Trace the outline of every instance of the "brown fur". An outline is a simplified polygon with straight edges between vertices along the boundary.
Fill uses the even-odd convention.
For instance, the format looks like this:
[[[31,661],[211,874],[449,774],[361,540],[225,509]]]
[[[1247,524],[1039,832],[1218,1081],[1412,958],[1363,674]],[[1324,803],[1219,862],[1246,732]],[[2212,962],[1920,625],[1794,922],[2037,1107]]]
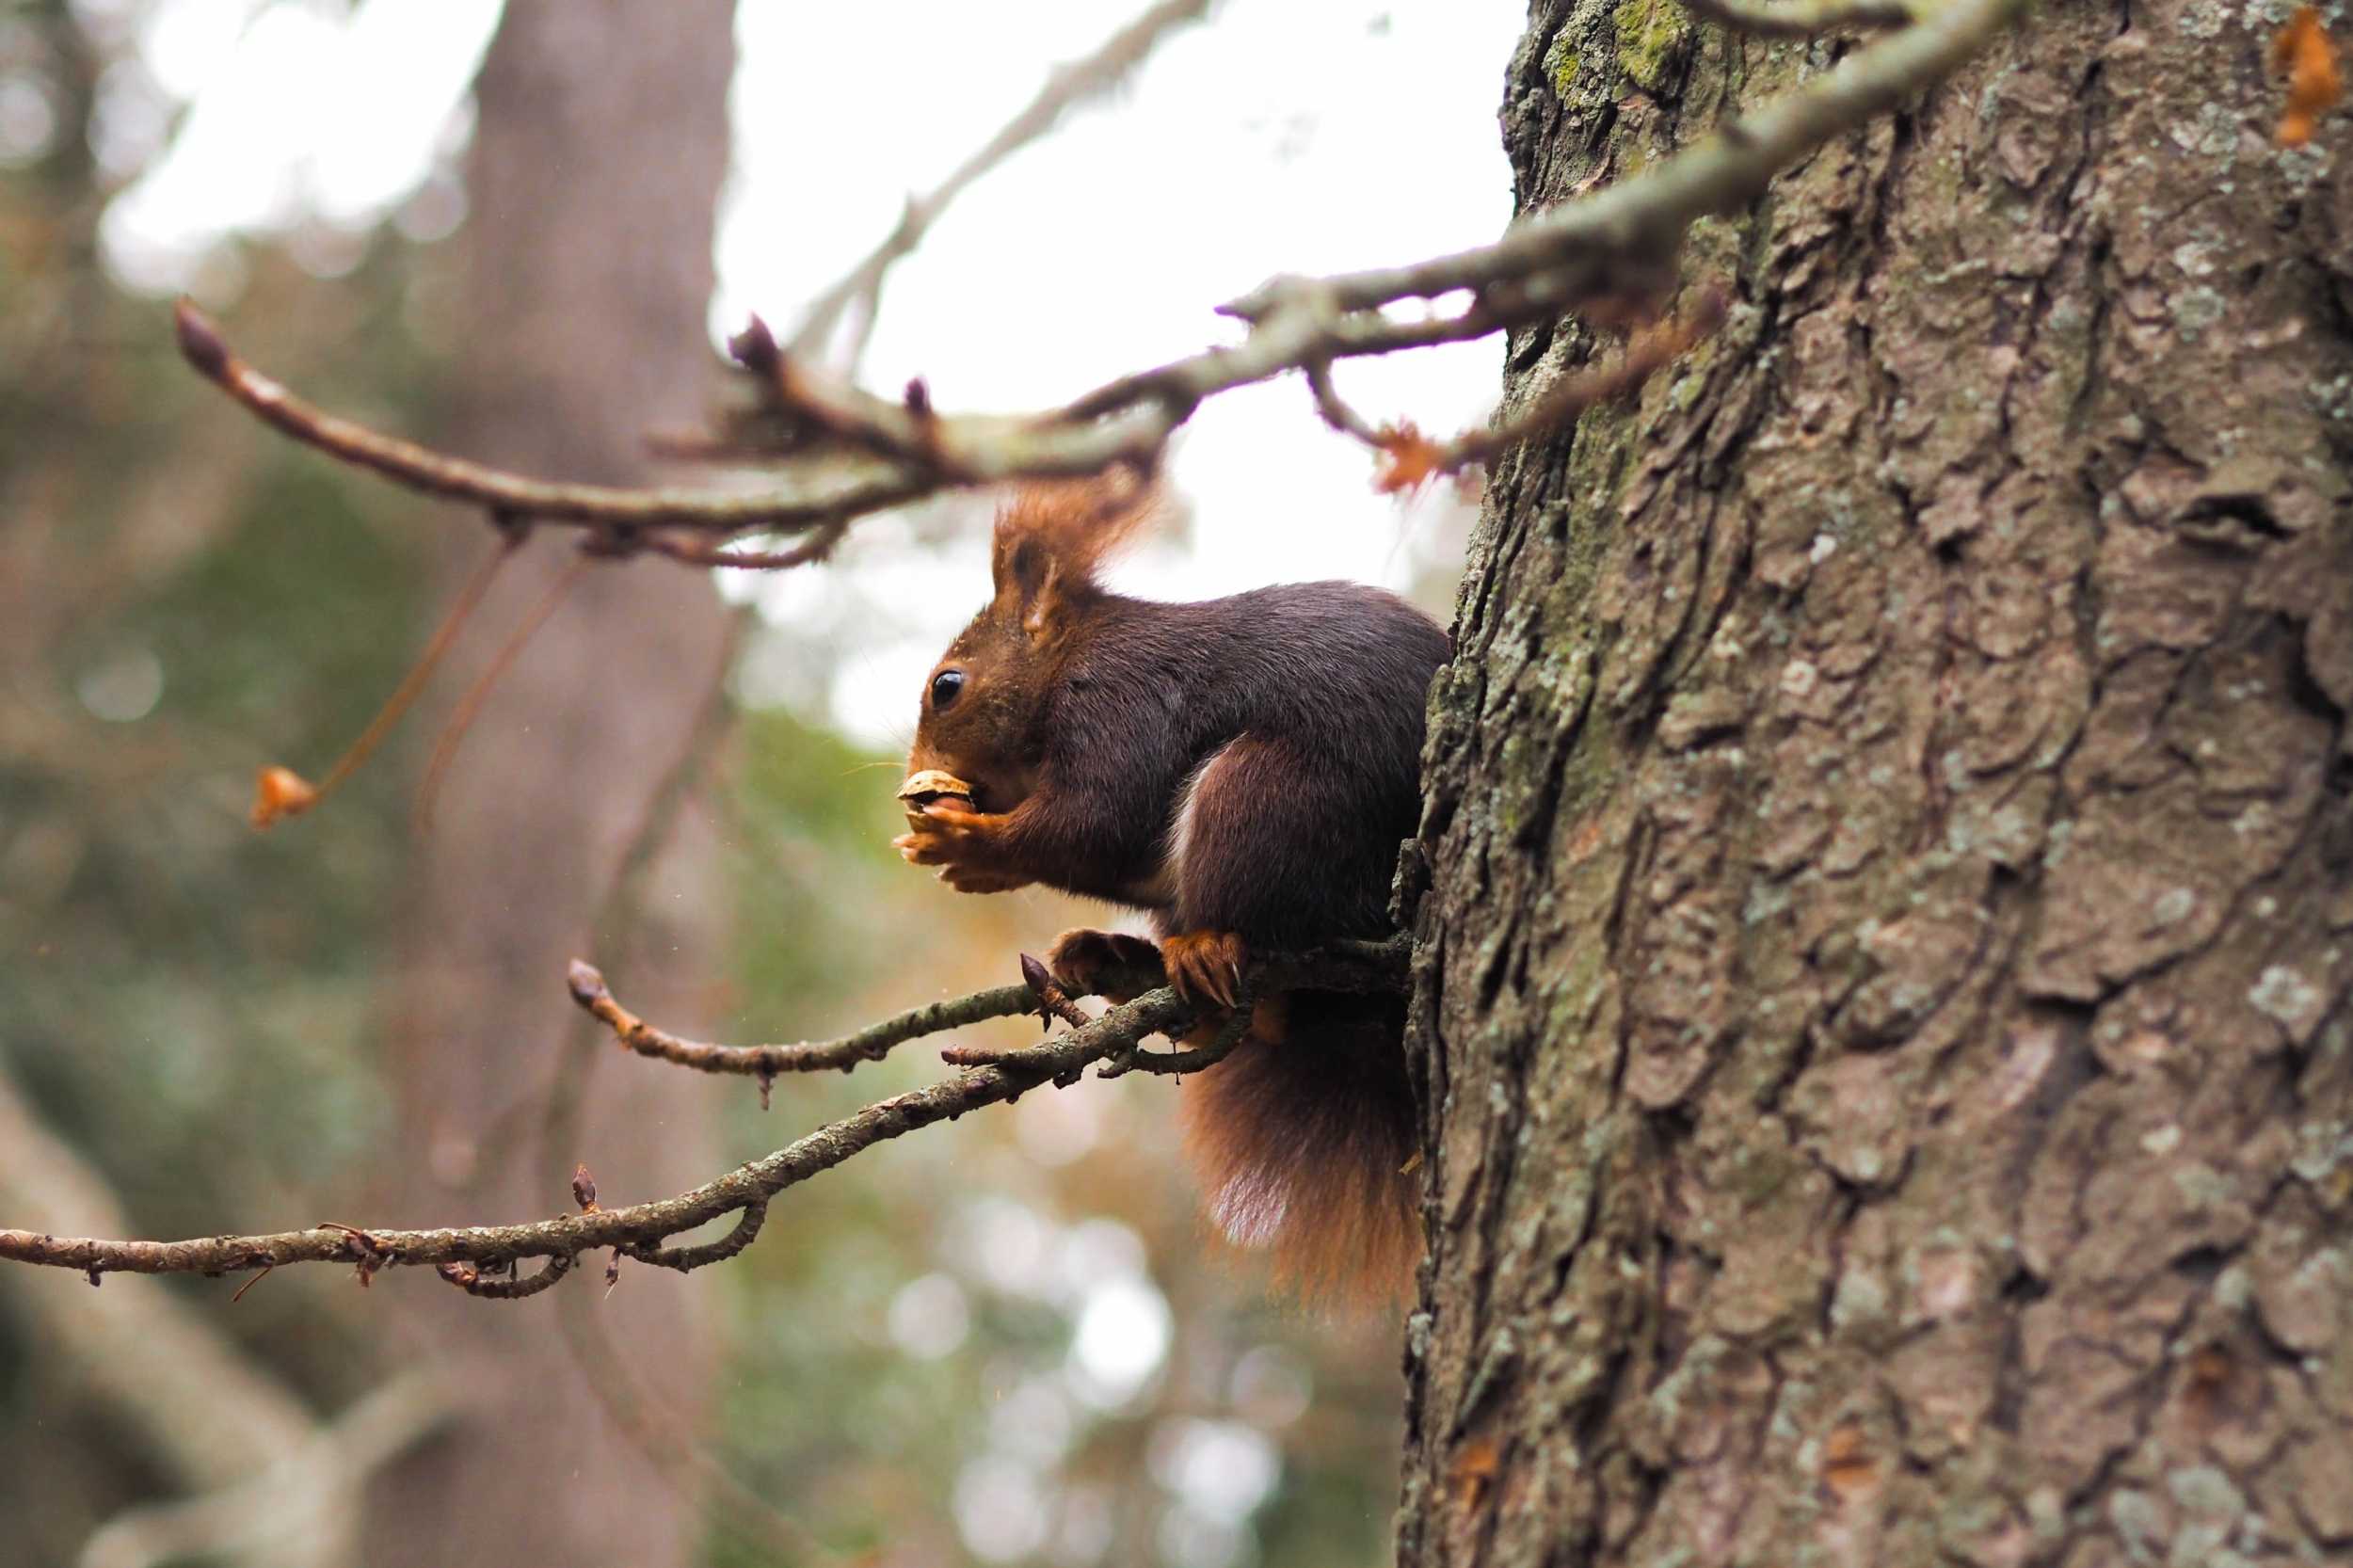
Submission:
[[[1012,598],[1026,628],[1034,633],[1068,625],[1064,611],[1069,598],[1095,593],[1100,565],[1152,524],[1160,510],[1160,491],[1123,471],[1092,479],[1030,485],[1016,492],[999,515],[993,534],[992,576],[999,601]]]
[[[964,891],[995,891],[1036,881],[1146,910],[1161,940],[1158,952],[1137,939],[1075,932],[1055,945],[1055,971],[1077,988],[1120,994],[1164,977],[1204,1006],[1230,1004],[1248,952],[1306,949],[1332,938],[1384,934],[1390,869],[1418,813],[1417,767],[1427,682],[1449,650],[1436,625],[1385,592],[1342,583],[1295,584],[1186,605],[1125,599],[1099,586],[1098,563],[1150,516],[1148,490],[1100,481],[1023,489],[1000,515],[993,554],[994,595],[928,677],[910,770],[943,769],[972,786],[969,806],[946,797],[915,812],[900,850]],[[1415,1110],[1400,1045],[1403,1012],[1396,1000],[1305,990],[1260,1008],[1235,1053],[1180,1087],[1187,1146],[1214,1221],[1237,1243],[1270,1252],[1280,1281],[1315,1300],[1353,1303],[1395,1298],[1417,1257]],[[941,702],[942,674],[958,682]]]
[[[1228,1060],[1182,1081],[1178,1103],[1184,1144],[1211,1221],[1233,1245],[1267,1254],[1276,1284],[1311,1304],[1351,1310],[1389,1306],[1405,1295],[1422,1250],[1417,1176],[1407,1169],[1415,1149],[1414,1107],[1400,1055],[1402,1010],[1352,1007],[1364,1000],[1312,993],[1292,1002],[1296,1021],[1281,1038],[1264,1038],[1257,1017],[1242,1045]]]

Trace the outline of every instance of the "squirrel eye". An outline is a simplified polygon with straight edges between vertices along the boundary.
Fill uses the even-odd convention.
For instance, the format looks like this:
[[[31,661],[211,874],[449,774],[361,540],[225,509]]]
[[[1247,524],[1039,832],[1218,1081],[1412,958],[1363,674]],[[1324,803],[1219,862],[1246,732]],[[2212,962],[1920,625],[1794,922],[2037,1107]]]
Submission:
[[[941,671],[934,677],[930,689],[931,703],[935,710],[944,710],[952,704],[965,683],[965,673],[959,669],[950,668]]]

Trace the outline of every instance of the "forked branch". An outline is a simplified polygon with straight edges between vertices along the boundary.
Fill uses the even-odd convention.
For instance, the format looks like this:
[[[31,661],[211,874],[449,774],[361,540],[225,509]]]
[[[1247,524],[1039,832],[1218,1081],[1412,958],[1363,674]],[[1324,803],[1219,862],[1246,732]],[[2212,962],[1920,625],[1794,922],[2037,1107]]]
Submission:
[[[1021,415],[942,414],[918,381],[898,400],[875,396],[779,345],[763,326],[738,339],[738,358],[753,377],[760,408],[707,448],[711,455],[760,463],[768,477],[759,489],[625,488],[530,479],[431,451],[316,408],[237,358],[214,324],[184,301],[179,309],[180,343],[191,363],[259,417],[290,437],[423,492],[478,504],[507,528],[539,520],[589,528],[598,552],[621,556],[648,549],[698,565],[785,567],[823,556],[855,518],[947,489],[1008,480],[1095,474],[1115,465],[1153,469],[1173,434],[1207,398],[1292,372],[1307,373],[1321,408],[1337,427],[1388,449],[1368,423],[1342,412],[1324,372],[1337,360],[1463,341],[1580,312],[1620,317],[1673,295],[1677,251],[1695,220],[1746,206],[1784,169],[1946,76],[2025,14],[2032,0],[1951,0],[1921,15],[1892,0],[1689,0],[1697,12],[1740,30],[1807,34],[1848,24],[1896,28],[1809,82],[1631,179],[1518,222],[1497,243],[1403,265],[1319,278],[1280,277],[1220,309],[1245,328],[1241,340],[1110,381],[1059,408]],[[748,532],[808,536],[791,548],[737,558],[718,545]],[[1517,425],[1467,441],[1459,456],[1532,433]]]
[[[1194,1016],[1174,990],[1163,985],[1030,1048],[1000,1052],[937,1083],[877,1102],[687,1192],[647,1204],[602,1208],[584,1170],[574,1183],[581,1212],[514,1224],[406,1231],[329,1223],[300,1231],[167,1241],[109,1240],[0,1229],[0,1259],[83,1271],[97,1285],[107,1272],[221,1274],[308,1261],[355,1265],[363,1282],[388,1268],[428,1264],[469,1294],[503,1301],[535,1295],[559,1282],[584,1252],[610,1248],[637,1261],[683,1272],[729,1259],[756,1239],[775,1195],[877,1144],[984,1106],[1009,1101],[1048,1083],[1067,1087],[1096,1063],[1121,1072],[1165,1063],[1192,1071],[1213,1064],[1241,1035],[1228,1028],[1210,1046],[1161,1055],[1140,1048],[1153,1034],[1182,1035]],[[1406,945],[1400,937],[1385,943],[1341,943],[1304,955],[1271,955],[1255,964],[1248,980],[1258,995],[1297,988],[1403,990]],[[1027,985],[984,992],[928,1010],[937,1031],[970,1019],[1036,1010],[1037,997]],[[574,995],[613,1027],[674,1039],[621,1011],[600,985],[584,986],[575,976]],[[711,1242],[665,1247],[666,1240],[730,1214],[740,1216],[733,1231]],[[516,1275],[515,1265],[534,1257],[548,1260],[533,1273]],[[714,1071],[700,1061],[655,1050],[649,1054]],[[877,1028],[904,1031],[909,1014]],[[764,1048],[697,1047],[704,1052]]]

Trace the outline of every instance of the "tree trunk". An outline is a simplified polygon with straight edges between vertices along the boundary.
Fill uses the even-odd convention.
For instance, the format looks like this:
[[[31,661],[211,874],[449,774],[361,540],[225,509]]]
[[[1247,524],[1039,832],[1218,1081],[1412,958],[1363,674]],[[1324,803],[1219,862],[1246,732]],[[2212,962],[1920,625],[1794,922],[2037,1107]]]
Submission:
[[[1724,332],[1624,406],[1499,465],[1462,593],[1456,663],[1433,697],[1414,1057],[1424,1080],[1433,1262],[1411,1330],[1403,1563],[2202,1564],[2345,1561],[2353,1544],[2353,126],[2338,118],[2301,153],[2274,149],[2269,12],[2164,2],[2053,7],[1927,103],[1814,157],[1741,220],[1703,226],[1684,272],[1729,281],[1740,302]],[[1509,81],[1504,133],[1528,209],[1625,174],[1835,53],[1727,40],[1662,0],[1538,0]],[[1566,326],[1511,343],[1506,401],[1524,398],[1595,346]]]
[[[584,1159],[611,1204],[664,1195],[708,1177],[720,1164],[705,1122],[709,1085],[642,1064],[604,1066],[573,1136],[543,1150],[544,1096],[559,1073],[575,1087],[602,1056],[580,1049],[582,1025],[563,988],[568,957],[623,963],[610,891],[634,840],[664,808],[664,779],[688,745],[724,641],[725,612],[705,575],[650,561],[587,570],[497,688],[449,776],[424,850],[413,968],[394,1037],[413,1168],[405,1217],[427,1225],[568,1209],[565,1172]],[[470,179],[455,445],[525,473],[642,483],[645,431],[695,425],[714,385],[706,331],[714,203],[727,160],[732,15],[724,0],[654,6],[511,0],[481,79]],[[406,1467],[380,1501],[379,1560],[388,1564],[678,1564],[693,1559],[700,1526],[695,1498],[680,1496],[599,1406],[549,1307],[528,1312],[466,1298],[425,1281],[430,1343],[480,1375],[464,1433]],[[645,903],[662,923],[617,971],[659,1016],[693,1030],[724,919],[718,885],[691,832],[658,865]],[[596,1309],[640,1367],[696,1412],[709,1361],[689,1283],[641,1268]],[[574,536],[550,533],[504,568],[448,682],[469,680],[573,557]],[[494,548],[478,517],[453,524],[453,577]],[[561,1289],[602,1291],[592,1267]]]

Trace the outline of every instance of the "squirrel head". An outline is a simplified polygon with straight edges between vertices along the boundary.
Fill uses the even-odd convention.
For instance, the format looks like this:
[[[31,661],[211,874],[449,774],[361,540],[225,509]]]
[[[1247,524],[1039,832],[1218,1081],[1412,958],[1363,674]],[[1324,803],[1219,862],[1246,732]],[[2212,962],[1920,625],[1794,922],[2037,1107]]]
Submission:
[[[908,772],[940,770],[970,784],[973,808],[986,812],[1008,811],[1030,794],[1045,746],[1048,706],[1068,663],[1085,641],[1095,611],[1106,597],[1096,577],[1100,562],[1152,518],[1157,494],[1148,484],[1121,470],[1096,479],[1027,484],[1013,494],[996,517],[992,552],[993,598],[950,646],[926,678]]]

